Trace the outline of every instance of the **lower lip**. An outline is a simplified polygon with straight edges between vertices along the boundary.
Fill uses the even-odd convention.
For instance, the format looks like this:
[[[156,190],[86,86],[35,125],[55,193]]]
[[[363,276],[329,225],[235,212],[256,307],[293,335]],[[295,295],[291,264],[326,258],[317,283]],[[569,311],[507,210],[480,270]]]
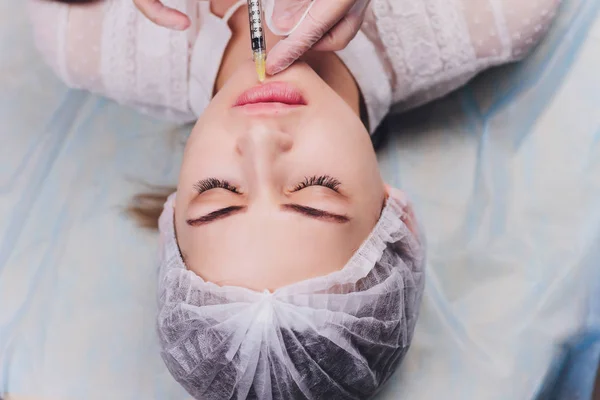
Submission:
[[[282,82],[273,82],[257,86],[246,91],[239,96],[233,107],[241,107],[250,108],[263,107],[282,108],[303,106],[307,104],[299,90],[292,85]]]
[[[269,114],[277,114],[293,110],[302,107],[298,105],[293,105],[282,103],[268,102],[270,103],[257,103],[247,104],[239,106],[233,107],[248,114],[254,115]]]

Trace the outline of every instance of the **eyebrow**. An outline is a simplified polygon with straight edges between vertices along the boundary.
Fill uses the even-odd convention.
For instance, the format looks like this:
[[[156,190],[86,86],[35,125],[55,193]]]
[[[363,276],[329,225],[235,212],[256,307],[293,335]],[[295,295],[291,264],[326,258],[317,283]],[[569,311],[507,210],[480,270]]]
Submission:
[[[185,222],[191,226],[201,226],[219,220],[223,219],[227,217],[241,212],[246,210],[247,206],[232,206],[214,211],[210,213],[194,219],[189,219]]]
[[[316,219],[327,222],[331,222],[343,224],[349,222],[350,218],[345,215],[337,214],[318,209],[297,204],[284,204],[280,207],[286,211],[294,212],[310,218]],[[231,206],[211,212],[198,218],[193,219],[189,219],[185,222],[191,226],[195,227],[205,225],[215,221],[220,220],[244,211],[248,208],[245,206]]]
[[[345,215],[337,214],[318,209],[297,204],[284,204],[280,207],[284,210],[298,213],[308,217],[328,222],[342,223],[348,223],[351,219]]]

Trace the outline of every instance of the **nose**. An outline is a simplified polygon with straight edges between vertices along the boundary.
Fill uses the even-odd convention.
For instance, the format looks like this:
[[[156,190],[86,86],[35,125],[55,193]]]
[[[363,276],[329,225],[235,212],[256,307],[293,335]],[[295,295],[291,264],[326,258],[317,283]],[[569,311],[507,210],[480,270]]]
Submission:
[[[293,145],[293,140],[292,136],[276,126],[271,126],[267,124],[258,124],[249,127],[239,134],[236,143],[236,151],[241,158],[242,166],[248,177],[249,185],[259,187],[272,186],[277,175],[276,171],[278,166],[283,162],[282,157],[292,149]]]
[[[239,155],[245,157],[258,155],[269,158],[275,158],[280,155],[289,151],[293,145],[293,141],[291,135],[274,126],[270,126],[266,124],[257,124],[247,128],[238,136],[236,144],[236,150]]]

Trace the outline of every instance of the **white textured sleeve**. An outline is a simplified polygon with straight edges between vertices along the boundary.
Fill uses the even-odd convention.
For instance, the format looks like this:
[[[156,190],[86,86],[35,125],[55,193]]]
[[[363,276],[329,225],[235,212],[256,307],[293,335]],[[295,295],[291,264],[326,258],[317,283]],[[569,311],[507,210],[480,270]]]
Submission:
[[[546,32],[556,12],[561,0],[372,0],[372,11],[378,33],[379,45],[386,59],[391,76],[394,102],[402,109],[410,108],[442,96],[461,86],[484,69],[521,59],[536,45]]]
[[[462,0],[463,15],[468,28],[471,43],[474,48],[478,60],[489,60],[493,63],[500,63],[514,61],[521,59],[538,43],[547,31],[557,11],[561,0],[532,0],[528,1],[516,0]]]
[[[87,89],[98,93],[103,91],[100,67],[101,59],[101,42],[105,4],[101,1],[88,4],[71,5],[45,0],[29,0],[28,6],[36,44],[45,61],[49,64],[60,78],[70,87]]]
[[[122,104],[131,106],[149,115],[178,122],[190,122],[196,118],[188,104],[188,76],[189,50],[188,33],[169,30],[155,25],[139,12],[131,0],[103,0],[85,4],[66,4],[48,0],[29,0],[29,8],[36,44],[45,60],[69,87],[84,89],[106,96]],[[164,4],[184,12],[193,0],[164,0]]]

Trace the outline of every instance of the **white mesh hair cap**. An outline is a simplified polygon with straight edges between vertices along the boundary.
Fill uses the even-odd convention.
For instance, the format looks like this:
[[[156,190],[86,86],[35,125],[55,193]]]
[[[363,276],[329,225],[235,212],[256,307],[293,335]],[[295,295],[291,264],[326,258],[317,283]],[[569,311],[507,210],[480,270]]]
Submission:
[[[281,400],[304,399],[369,399],[392,374],[405,355],[412,339],[424,287],[424,248],[404,222],[409,217],[402,201],[390,196],[374,229],[343,269],[327,275],[298,282],[271,292],[257,292],[242,287],[220,286],[206,281],[185,267],[176,241],[174,223],[174,195],[170,195],[159,222],[160,235],[159,306],[157,326],[163,359],[174,378],[196,399],[209,400],[240,399]]]

